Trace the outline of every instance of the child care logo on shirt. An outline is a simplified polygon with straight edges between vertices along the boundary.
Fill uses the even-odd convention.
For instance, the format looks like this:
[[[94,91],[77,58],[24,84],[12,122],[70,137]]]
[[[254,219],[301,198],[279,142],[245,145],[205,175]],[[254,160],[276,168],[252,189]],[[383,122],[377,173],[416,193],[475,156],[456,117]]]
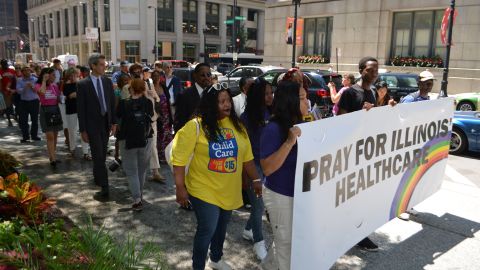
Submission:
[[[221,135],[218,142],[209,142],[209,153],[210,161],[209,159],[208,169],[215,172],[224,173],[231,173],[236,172],[237,164],[238,147],[233,130],[228,128],[221,128]]]

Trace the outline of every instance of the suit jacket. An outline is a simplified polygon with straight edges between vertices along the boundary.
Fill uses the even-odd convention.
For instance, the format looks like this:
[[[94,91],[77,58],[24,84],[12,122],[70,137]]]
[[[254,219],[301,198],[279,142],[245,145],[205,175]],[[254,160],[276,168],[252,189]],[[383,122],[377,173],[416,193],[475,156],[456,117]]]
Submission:
[[[106,125],[104,116],[101,115],[101,111],[100,102],[91,77],[90,76],[80,80],[77,84],[77,110],[79,122],[79,129],[81,133],[85,131],[89,134],[98,134],[101,128],[109,130],[112,124],[116,124],[117,122],[115,114],[115,101],[113,85],[111,80],[102,76],[101,80],[104,92],[104,96],[106,105]]]
[[[174,123],[174,128],[175,132],[181,129],[190,119],[200,101],[200,97],[197,89],[195,84],[191,87],[186,89],[178,94],[176,102],[175,114]]]
[[[172,77],[171,83],[173,90],[173,95],[174,93],[173,99],[174,97],[174,102],[176,102],[178,95],[181,91],[182,89],[182,85],[180,79],[174,75]],[[168,85],[166,85],[166,78],[164,82],[163,80],[162,86],[165,90],[166,88],[166,92],[168,92],[168,89],[167,89]]]

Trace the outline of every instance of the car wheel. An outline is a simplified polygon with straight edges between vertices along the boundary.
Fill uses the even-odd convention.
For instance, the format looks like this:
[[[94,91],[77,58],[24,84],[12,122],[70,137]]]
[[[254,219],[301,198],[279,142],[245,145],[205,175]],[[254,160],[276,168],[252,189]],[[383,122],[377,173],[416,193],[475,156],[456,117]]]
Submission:
[[[468,141],[464,133],[458,128],[454,127],[452,131],[452,133],[449,153],[452,154],[456,154],[455,155],[463,153],[467,148]]]
[[[468,101],[461,101],[457,106],[457,110],[460,111],[475,111],[476,109],[473,103],[472,103]]]

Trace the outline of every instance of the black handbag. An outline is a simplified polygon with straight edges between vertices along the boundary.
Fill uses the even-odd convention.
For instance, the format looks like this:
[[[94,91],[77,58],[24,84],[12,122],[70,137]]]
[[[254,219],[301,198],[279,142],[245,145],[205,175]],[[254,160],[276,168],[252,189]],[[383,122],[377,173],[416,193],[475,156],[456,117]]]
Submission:
[[[44,107],[44,111],[46,124],[47,127],[51,127],[61,125],[63,125],[63,123],[60,111],[58,107],[59,106],[54,106],[50,107]]]

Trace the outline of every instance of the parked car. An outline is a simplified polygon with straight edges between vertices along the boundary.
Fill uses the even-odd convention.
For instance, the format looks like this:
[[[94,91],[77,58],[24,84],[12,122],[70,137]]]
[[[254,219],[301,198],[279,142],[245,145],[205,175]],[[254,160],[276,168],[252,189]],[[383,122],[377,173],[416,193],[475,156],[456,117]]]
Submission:
[[[466,111],[457,111],[454,113],[452,133],[450,145],[450,154],[459,154],[463,153],[468,150],[471,151],[480,152],[480,112]]]
[[[418,75],[410,73],[393,73],[387,72],[385,73],[380,73],[378,79],[380,81],[385,81],[388,86],[388,90],[391,97],[398,102],[400,99],[402,97],[417,91],[419,90],[418,85]]]
[[[480,92],[476,92],[478,93],[467,93],[459,94],[455,96],[456,104],[456,109],[459,111],[478,111],[480,107]]]
[[[234,69],[234,65],[230,63],[221,63],[217,66],[216,70],[224,75],[228,73],[229,72]]]
[[[333,104],[331,100],[330,93],[327,83],[331,80],[336,84],[338,90],[341,88],[341,75],[334,73],[326,72],[323,74],[316,73],[319,71],[311,71],[302,69],[302,72],[311,80],[311,84],[308,90],[308,97],[310,101],[312,106],[316,106],[318,107],[323,118],[332,116],[332,112]],[[287,69],[277,69],[271,70],[259,76],[263,78],[272,84],[272,90],[275,92],[277,85],[278,77],[283,73],[287,72]]]
[[[115,65],[108,66],[105,72],[105,76],[111,79],[114,73],[120,70],[120,66],[119,64],[115,64]]]
[[[219,82],[227,82],[233,96],[240,94],[239,83],[240,78],[245,77],[249,77],[256,78],[261,75],[270,70],[279,69],[285,69],[281,67],[269,66],[241,66],[234,69],[229,73],[225,76],[219,77]]]
[[[182,84],[183,90],[192,86],[194,82],[193,77],[193,71],[194,69],[189,67],[183,68],[173,68],[173,75],[174,75],[179,78]]]

